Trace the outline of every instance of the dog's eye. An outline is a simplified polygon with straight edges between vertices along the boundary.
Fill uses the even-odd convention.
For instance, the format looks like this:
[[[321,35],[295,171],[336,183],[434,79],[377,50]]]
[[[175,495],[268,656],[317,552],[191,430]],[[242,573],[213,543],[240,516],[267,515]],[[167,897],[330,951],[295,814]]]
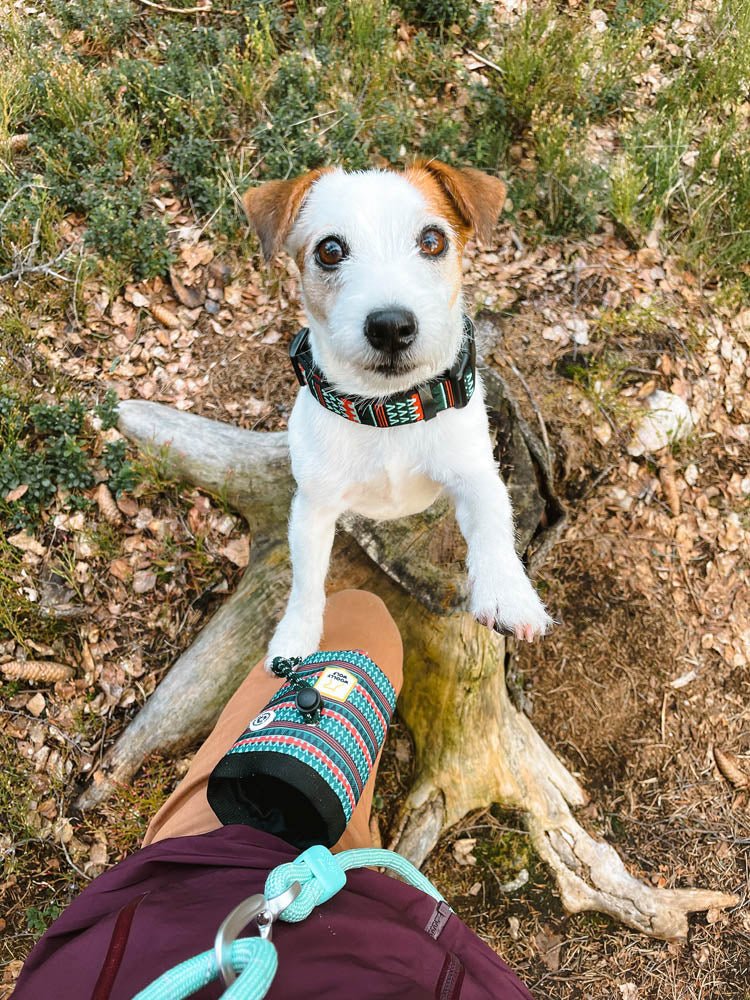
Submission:
[[[336,268],[348,255],[348,250],[341,240],[333,237],[325,237],[317,246],[314,253],[315,258],[322,268],[329,270]]]
[[[446,236],[442,231],[435,227],[427,227],[421,234],[419,240],[419,248],[422,254],[431,257],[438,257],[445,251],[447,244]]]

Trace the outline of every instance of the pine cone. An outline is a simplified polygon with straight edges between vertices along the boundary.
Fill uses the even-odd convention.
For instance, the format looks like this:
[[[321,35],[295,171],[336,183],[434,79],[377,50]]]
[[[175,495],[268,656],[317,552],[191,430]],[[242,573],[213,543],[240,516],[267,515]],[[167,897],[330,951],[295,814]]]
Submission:
[[[150,311],[155,320],[163,326],[172,329],[176,329],[180,324],[178,317],[170,310],[162,305],[158,304],[150,305]]]
[[[101,483],[97,489],[95,497],[98,506],[105,519],[111,524],[119,524],[122,520],[120,512],[114,499],[109,489],[105,483]]]
[[[70,679],[74,674],[74,670],[69,666],[51,661],[17,660],[0,665],[0,669],[9,680],[17,680],[54,683]]]

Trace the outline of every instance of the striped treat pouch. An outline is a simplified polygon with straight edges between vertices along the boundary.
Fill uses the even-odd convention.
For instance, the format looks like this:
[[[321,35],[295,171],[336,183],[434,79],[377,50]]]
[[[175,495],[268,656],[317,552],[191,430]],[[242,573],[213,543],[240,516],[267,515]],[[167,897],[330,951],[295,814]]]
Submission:
[[[239,823],[272,833],[302,849],[317,843],[331,848],[344,832],[384,743],[396,702],[396,694],[388,678],[364,652],[356,650],[318,652],[300,661],[274,661],[274,670],[288,680],[252,721],[212,772],[208,785],[208,802],[224,825]]]

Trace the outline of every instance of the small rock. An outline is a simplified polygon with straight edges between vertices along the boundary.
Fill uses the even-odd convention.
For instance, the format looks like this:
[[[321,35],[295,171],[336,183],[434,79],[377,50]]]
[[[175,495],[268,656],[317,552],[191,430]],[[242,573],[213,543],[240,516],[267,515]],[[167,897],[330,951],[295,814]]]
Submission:
[[[608,444],[612,436],[612,431],[611,426],[607,423],[596,425],[593,429],[593,434],[597,441],[604,446]]]
[[[518,941],[520,936],[520,922],[518,918],[514,916],[508,918],[509,933],[513,941]]]
[[[650,410],[641,419],[636,428],[634,437],[628,447],[629,454],[636,456],[659,451],[670,444],[683,439],[692,432],[694,424],[690,410],[686,402],[675,394],[656,389],[644,402]]]
[[[589,325],[587,321],[579,316],[566,321],[566,326],[572,333],[574,342],[578,345],[587,345],[589,342]]]
[[[686,483],[691,487],[695,486],[698,480],[698,469],[695,464],[691,463],[685,469],[683,473],[683,477]]]
[[[456,840],[453,844],[453,851],[454,857],[458,864],[464,866],[469,866],[476,865],[476,858],[472,852],[476,844],[476,838],[463,838]]]
[[[625,511],[629,510],[632,506],[633,502],[633,498],[628,491],[621,487],[613,487],[612,494],[618,506]]]
[[[546,340],[564,346],[570,343],[570,335],[566,329],[559,324],[544,328],[542,332],[542,337]]]
[[[221,308],[221,304],[213,299],[208,298],[205,302],[203,308],[211,315],[216,315],[220,312]]]
[[[26,704],[26,708],[34,717],[38,718],[44,711],[46,707],[46,702],[45,698],[41,692],[38,692],[32,696]]]

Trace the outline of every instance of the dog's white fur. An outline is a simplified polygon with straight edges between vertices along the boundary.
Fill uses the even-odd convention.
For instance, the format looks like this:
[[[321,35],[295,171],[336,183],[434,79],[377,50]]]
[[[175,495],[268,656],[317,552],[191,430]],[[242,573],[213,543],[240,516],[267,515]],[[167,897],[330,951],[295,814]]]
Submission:
[[[269,646],[268,656],[305,656],[318,649],[322,631],[326,578],[337,519],[347,509],[379,521],[422,512],[444,491],[454,500],[459,526],[467,541],[472,613],[483,623],[505,627],[526,640],[546,631],[551,621],[529,581],[515,551],[511,504],[493,457],[480,377],[468,406],[444,411],[431,421],[391,428],[376,428],[352,423],[323,408],[305,387],[299,391],[288,426],[292,469],[298,488],[292,504],[289,533],[294,578],[287,607]],[[405,175],[390,171],[369,171],[351,174],[338,170],[319,175],[307,189],[298,214],[287,220],[288,231],[277,234],[301,267],[303,296],[309,319],[313,356],[326,377],[342,392],[367,397],[385,396],[426,381],[453,365],[461,345],[463,308],[460,286],[462,238],[452,213],[436,214],[436,202]],[[418,336],[405,353],[410,369],[398,375],[374,371],[379,356],[364,337],[364,320],[372,310],[397,306],[410,309],[418,319]],[[315,263],[314,250],[322,238],[334,235],[347,241],[349,256],[332,275]],[[417,248],[420,232],[435,224],[448,235],[448,251],[438,259],[426,258]],[[257,204],[246,200],[249,217],[264,235]],[[265,242],[271,243],[266,219]]]

